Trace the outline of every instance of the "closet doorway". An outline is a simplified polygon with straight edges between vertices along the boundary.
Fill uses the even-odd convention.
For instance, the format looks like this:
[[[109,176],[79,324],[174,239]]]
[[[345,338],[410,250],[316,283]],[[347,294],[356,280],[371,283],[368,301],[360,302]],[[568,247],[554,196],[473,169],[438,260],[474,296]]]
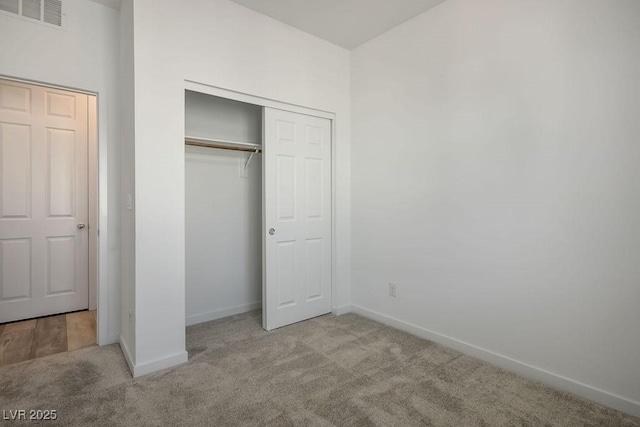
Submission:
[[[263,328],[269,330],[328,313],[332,311],[332,123],[332,114],[283,104],[193,83],[185,92],[186,310],[186,324],[190,325],[262,308]]]

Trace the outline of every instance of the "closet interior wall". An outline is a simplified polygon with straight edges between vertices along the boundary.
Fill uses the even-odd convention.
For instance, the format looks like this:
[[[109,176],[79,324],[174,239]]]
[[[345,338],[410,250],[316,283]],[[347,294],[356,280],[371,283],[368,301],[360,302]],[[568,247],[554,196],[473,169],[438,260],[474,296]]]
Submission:
[[[260,154],[255,155],[245,172],[244,165],[250,154],[245,152],[212,148],[185,146],[186,274],[186,324],[190,325],[260,308],[262,296],[262,160]],[[185,92],[185,137],[262,144],[262,107],[189,91]]]

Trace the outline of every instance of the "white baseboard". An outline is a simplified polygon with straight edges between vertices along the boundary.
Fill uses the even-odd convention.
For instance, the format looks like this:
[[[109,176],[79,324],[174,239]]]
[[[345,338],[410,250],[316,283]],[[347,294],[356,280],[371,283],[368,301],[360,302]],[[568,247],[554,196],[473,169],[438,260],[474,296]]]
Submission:
[[[185,351],[177,354],[143,363],[135,365],[133,372],[133,377],[138,377],[146,375],[165,369],[178,366],[188,362],[188,353]]]
[[[122,336],[123,335],[120,335],[119,340],[119,344],[122,352],[124,356],[126,362],[129,368],[131,374],[133,375],[135,370],[135,364],[133,363],[133,359],[127,345]]]
[[[342,305],[344,306],[335,307],[333,308],[332,313],[337,316],[338,316],[349,313],[352,311],[352,306],[350,305]]]
[[[191,315],[187,316],[185,320],[186,326],[194,325],[205,322],[219,319],[259,309],[263,306],[261,300],[256,302],[250,303],[228,308],[220,309],[204,313]]]
[[[131,356],[131,353],[126,343],[120,335],[119,343],[126,362],[133,377],[138,377],[142,376],[165,369],[177,366],[188,362],[188,354],[186,351],[170,356],[135,365]]]
[[[635,401],[597,388],[563,376],[493,352],[488,350],[421,327],[383,314],[357,305],[351,305],[351,311],[355,313],[395,328],[454,349],[471,356],[516,373],[601,404],[635,416],[640,416],[640,402]]]

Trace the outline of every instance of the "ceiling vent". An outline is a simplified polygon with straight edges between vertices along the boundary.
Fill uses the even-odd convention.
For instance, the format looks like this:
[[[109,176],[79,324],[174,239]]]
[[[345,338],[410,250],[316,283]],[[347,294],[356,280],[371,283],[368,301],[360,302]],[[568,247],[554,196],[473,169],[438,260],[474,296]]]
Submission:
[[[0,13],[24,19],[31,22],[37,22],[60,28],[63,27],[63,4],[62,0],[0,0]]]

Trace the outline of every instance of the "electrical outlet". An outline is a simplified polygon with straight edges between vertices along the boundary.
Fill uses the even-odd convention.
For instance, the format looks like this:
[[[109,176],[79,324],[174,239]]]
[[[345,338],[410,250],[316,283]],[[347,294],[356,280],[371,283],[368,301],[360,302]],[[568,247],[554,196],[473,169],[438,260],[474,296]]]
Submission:
[[[389,290],[389,295],[393,297],[396,297],[397,295],[397,284],[391,283],[388,284]]]

